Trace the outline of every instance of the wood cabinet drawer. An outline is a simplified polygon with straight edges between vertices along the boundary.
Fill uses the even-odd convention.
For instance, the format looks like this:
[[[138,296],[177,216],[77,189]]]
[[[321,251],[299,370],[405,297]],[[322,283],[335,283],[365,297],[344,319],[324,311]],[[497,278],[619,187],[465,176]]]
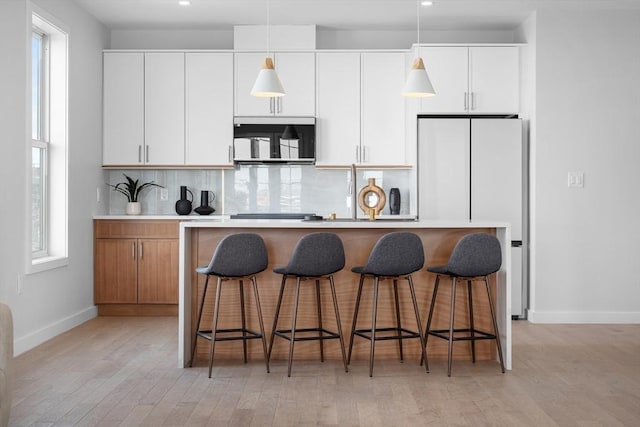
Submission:
[[[179,221],[175,220],[94,220],[94,238],[173,238],[177,239],[179,236]]]

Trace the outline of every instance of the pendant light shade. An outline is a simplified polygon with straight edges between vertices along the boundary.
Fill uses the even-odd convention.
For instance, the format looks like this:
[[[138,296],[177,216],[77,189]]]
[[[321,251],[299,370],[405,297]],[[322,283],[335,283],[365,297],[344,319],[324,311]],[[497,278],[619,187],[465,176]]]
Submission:
[[[402,94],[404,97],[427,97],[434,96],[435,92],[427,73],[422,59],[419,54],[420,44],[420,0],[416,0],[417,11],[416,15],[417,21],[417,34],[416,57],[406,81]]]
[[[285,91],[275,70],[272,58],[267,56],[263,63],[257,78],[251,90],[251,95],[258,97],[280,97],[285,95]]]
[[[429,97],[435,95],[435,91],[427,74],[425,68],[422,58],[417,57],[414,62],[405,84],[402,95],[408,97]]]
[[[257,78],[251,90],[250,94],[257,97],[281,97],[285,95],[285,92],[281,82],[275,70],[273,60],[269,55],[270,49],[270,2],[267,0],[266,4],[267,6],[267,54]]]

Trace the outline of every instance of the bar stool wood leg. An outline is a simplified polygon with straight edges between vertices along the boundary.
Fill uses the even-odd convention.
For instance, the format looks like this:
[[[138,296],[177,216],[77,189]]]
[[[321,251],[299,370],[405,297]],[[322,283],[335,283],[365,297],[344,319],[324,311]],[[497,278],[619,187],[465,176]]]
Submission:
[[[244,293],[244,289],[243,280],[239,280],[239,292],[242,322],[242,327],[243,355],[244,363],[248,363],[247,354],[247,350],[246,317],[245,308]]]
[[[354,315],[353,318],[351,332],[350,337],[349,350],[348,354],[347,363],[350,364],[352,352],[354,337],[356,329],[357,319],[359,311],[360,301],[362,293],[364,279],[364,275],[361,275],[360,277],[358,289],[356,298]]]
[[[492,296],[491,295],[489,283],[488,276],[484,276],[484,279],[488,296],[491,315],[494,328],[494,332],[496,339],[498,354],[501,367],[502,373],[505,373],[505,370],[501,345],[499,332],[495,314]]]
[[[340,317],[338,307],[337,299],[333,277],[332,274],[329,278],[332,296],[337,325],[337,328],[339,336],[341,352],[344,366],[345,372],[349,372],[348,371],[347,361],[345,351],[344,340]]]
[[[324,349],[322,335],[323,337],[322,313],[321,305],[320,286],[320,280],[315,280],[316,296],[317,314],[318,320],[319,334],[320,338],[319,341],[321,362],[324,362]]]
[[[471,341],[472,359],[472,363],[476,363],[476,357],[475,334],[474,317],[473,313],[472,282],[471,280],[467,280],[468,295],[469,313],[470,331]]]
[[[204,287],[203,288],[203,292],[200,303],[199,308],[197,319],[195,327],[195,333],[193,339],[192,346],[191,359],[190,357],[189,367],[192,367],[193,365],[197,343],[197,339],[201,321],[205,298],[209,280],[209,276],[207,274],[205,281]]]
[[[216,298],[214,308],[214,312],[212,321],[211,342],[209,360],[209,370],[208,375],[211,379],[212,371],[212,367],[214,355],[218,317],[222,283],[222,280],[219,276],[217,279]]]
[[[401,331],[401,322],[399,306],[399,302],[397,284],[397,279],[393,279],[393,289],[395,302],[396,320],[396,327],[398,331]],[[402,332],[400,332],[400,338],[398,339],[399,353],[401,363],[405,362],[404,361],[403,353]]]
[[[426,356],[426,349],[428,341],[431,324],[434,311],[435,305],[439,284],[440,279],[440,275],[437,275],[435,283],[432,297],[427,321],[424,334],[424,345],[425,349],[424,353]],[[421,361],[421,365],[424,361],[424,357]]]
[[[449,332],[448,355],[448,376],[451,377],[452,361],[453,342],[454,334],[455,305],[456,287],[456,277],[453,277],[452,280],[451,302],[450,325]]]
[[[268,364],[270,361],[270,359],[274,342],[275,334],[277,328],[277,324],[280,312],[283,295],[287,277],[287,275],[283,275],[279,294],[276,306],[275,314],[274,318],[273,325],[271,332],[270,341],[268,352]]]
[[[377,275],[374,279],[374,290],[372,310],[372,321],[371,338],[370,355],[370,359],[369,376],[372,377],[373,367],[374,363],[375,343],[376,322],[377,316],[378,289],[379,281]]]
[[[297,314],[299,298],[300,284],[300,277],[296,277],[296,285],[294,305],[292,319],[291,335],[289,356],[288,361],[288,377],[292,376],[291,375],[291,370],[294,350],[295,338],[295,334]]]
[[[261,307],[257,285],[257,281],[254,275],[251,279],[254,291],[254,296],[256,303],[258,317],[261,337],[261,339],[266,366],[267,373],[270,373],[269,362],[269,357],[267,349],[266,338],[263,319],[262,314]]]
[[[411,276],[408,276],[409,287],[414,308],[418,330],[419,335],[421,344],[421,351],[422,355],[421,361],[424,360],[425,364],[425,369],[428,374],[429,370],[428,360],[425,349],[426,347],[425,336],[422,329],[418,305],[412,278]]]

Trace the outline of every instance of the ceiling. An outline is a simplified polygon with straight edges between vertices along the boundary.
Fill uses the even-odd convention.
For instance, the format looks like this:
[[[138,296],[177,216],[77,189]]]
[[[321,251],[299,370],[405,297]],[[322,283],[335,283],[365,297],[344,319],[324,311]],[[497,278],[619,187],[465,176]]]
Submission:
[[[111,29],[190,29],[229,30],[235,25],[266,24],[267,0],[191,0],[191,6],[178,6],[178,0],[74,0],[82,7]],[[416,0],[270,0],[270,24],[315,24],[321,29],[352,30],[408,30],[416,28]],[[605,9],[640,9],[640,0],[434,0],[433,6],[420,8],[421,30],[512,30],[534,11],[542,8]]]

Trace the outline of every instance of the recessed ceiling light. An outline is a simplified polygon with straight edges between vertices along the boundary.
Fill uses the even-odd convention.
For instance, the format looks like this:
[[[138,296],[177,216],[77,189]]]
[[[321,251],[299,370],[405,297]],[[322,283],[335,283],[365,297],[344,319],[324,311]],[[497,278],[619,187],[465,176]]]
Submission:
[[[179,0],[178,3],[181,6],[187,6],[191,5],[191,1],[189,0]]]
[[[432,6],[433,4],[433,2],[431,1],[422,1],[421,4],[423,6]]]

